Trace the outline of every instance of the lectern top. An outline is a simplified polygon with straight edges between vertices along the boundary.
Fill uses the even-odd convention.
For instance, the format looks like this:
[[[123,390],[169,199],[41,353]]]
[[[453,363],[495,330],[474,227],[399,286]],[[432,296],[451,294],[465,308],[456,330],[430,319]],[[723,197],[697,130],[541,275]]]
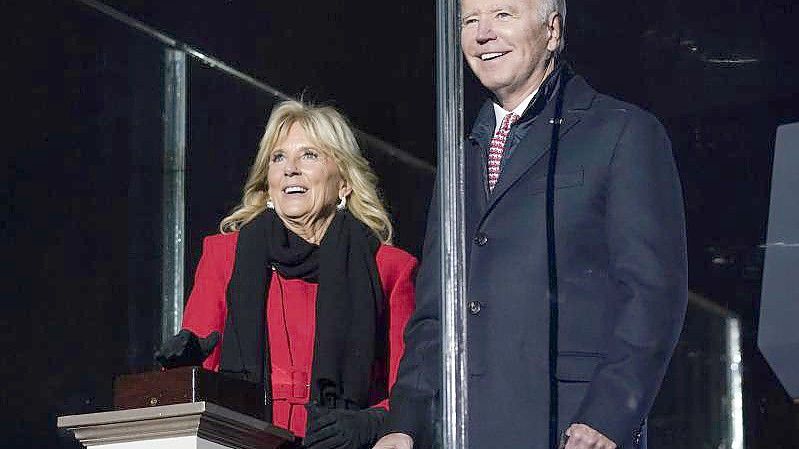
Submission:
[[[264,449],[275,448],[289,441],[294,441],[294,436],[290,432],[250,416],[207,402],[188,403],[59,417],[57,423],[59,428],[66,428],[74,432],[76,438],[85,445],[92,445],[168,438],[191,435],[230,447],[245,449]]]

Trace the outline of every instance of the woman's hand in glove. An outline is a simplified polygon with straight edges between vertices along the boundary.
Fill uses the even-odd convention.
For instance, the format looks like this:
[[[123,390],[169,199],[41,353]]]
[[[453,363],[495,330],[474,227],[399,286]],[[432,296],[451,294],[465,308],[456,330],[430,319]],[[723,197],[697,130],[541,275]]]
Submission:
[[[308,415],[308,422],[306,434],[303,443],[303,448],[310,449],[368,449],[376,441],[381,427],[387,413],[385,409],[379,408],[371,408],[360,410],[328,409],[312,403],[307,405]]]
[[[218,331],[214,331],[204,338],[200,338],[192,332],[186,329],[182,329],[179,333],[165,341],[155,355],[156,360],[160,363],[162,367],[169,369],[184,366],[190,366],[201,365],[218,343],[220,335]]]

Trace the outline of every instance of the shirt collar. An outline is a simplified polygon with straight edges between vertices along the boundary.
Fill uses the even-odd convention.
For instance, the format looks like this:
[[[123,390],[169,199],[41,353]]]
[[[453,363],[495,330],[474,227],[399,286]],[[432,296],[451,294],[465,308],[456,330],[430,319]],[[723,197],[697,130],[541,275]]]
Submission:
[[[493,103],[494,112],[495,116],[495,122],[494,133],[498,130],[501,123],[507,114],[512,113],[516,114],[517,116],[521,116],[527,108],[531,101],[538,91],[538,88],[529,95],[530,96],[525,97],[519,105],[511,111],[507,111],[496,103]]]

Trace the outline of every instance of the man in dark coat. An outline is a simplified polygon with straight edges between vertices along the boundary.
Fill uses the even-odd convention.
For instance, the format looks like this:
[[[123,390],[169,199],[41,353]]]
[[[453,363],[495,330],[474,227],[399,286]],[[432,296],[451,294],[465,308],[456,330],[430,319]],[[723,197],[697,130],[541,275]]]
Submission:
[[[466,141],[466,198],[469,403],[469,449],[515,448],[550,449],[555,430],[567,449],[640,448],[642,426],[655,398],[679,334],[688,300],[684,220],[681,189],[668,137],[656,118],[639,108],[596,92],[557,57],[563,45],[564,4],[562,0],[462,0],[462,48],[471,69],[494,96],[482,109]],[[431,432],[432,407],[440,388],[440,252],[438,207],[433,203],[417,290],[417,309],[406,329],[406,351],[392,395],[388,434],[376,444],[379,449],[419,448]],[[557,400],[557,429],[550,430],[550,400]],[[557,298],[557,323],[550,323],[551,297]],[[548,200],[547,177],[553,182]],[[554,291],[549,277],[556,273]],[[548,166],[554,152],[556,165]]]

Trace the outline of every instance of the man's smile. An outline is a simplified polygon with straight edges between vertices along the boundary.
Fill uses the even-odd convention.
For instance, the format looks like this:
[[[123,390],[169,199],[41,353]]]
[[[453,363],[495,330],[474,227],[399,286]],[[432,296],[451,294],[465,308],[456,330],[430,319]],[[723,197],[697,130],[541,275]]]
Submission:
[[[510,52],[508,51],[504,51],[506,52],[488,52],[478,55],[481,60],[483,61],[487,61],[495,59],[500,57]]]

